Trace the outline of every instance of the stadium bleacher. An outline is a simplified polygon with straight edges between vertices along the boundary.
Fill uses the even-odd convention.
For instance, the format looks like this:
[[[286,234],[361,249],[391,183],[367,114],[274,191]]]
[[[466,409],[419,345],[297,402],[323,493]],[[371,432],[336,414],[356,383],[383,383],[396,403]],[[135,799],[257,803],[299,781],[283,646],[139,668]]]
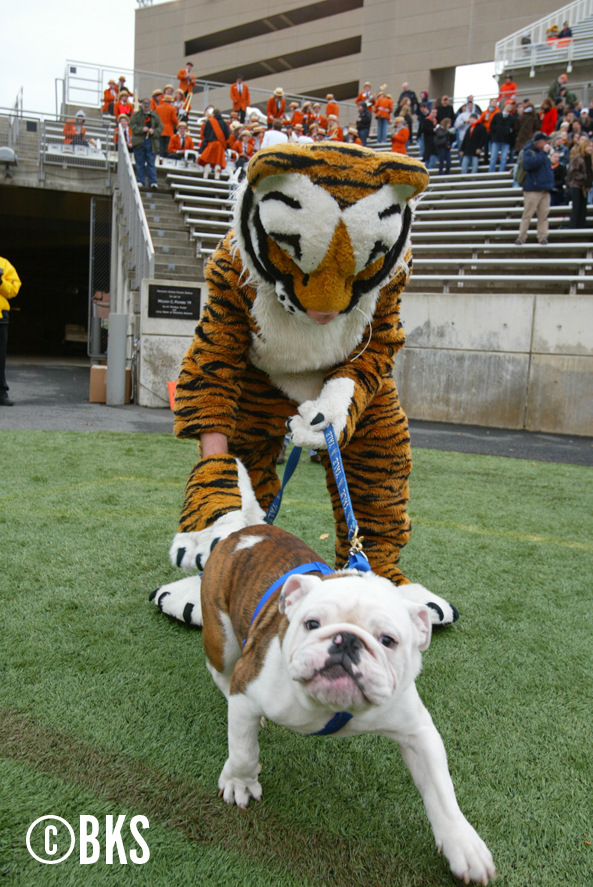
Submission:
[[[431,184],[417,205],[413,231],[414,271],[408,290],[446,292],[455,289],[465,292],[503,291],[571,293],[593,291],[593,245],[589,229],[566,228],[571,209],[567,206],[551,207],[549,245],[539,245],[535,239],[536,219],[532,220],[529,232],[530,241],[524,246],[515,246],[523,205],[523,191],[513,186],[511,167],[505,172],[489,173],[485,165],[476,176],[461,176],[458,160],[454,155],[451,175],[431,174]],[[159,264],[176,265],[176,274],[182,266],[190,266],[194,276],[231,225],[234,186],[225,178],[218,181],[203,179],[199,171],[188,169],[166,173],[167,191],[158,193],[159,208],[168,201],[167,221],[175,225],[175,232],[184,233],[184,254],[191,247],[195,264],[165,257]],[[146,213],[154,242],[173,249],[174,243],[166,235],[164,208],[157,213]],[[155,202],[154,195],[145,198],[147,204]],[[379,151],[388,146],[377,146]]]

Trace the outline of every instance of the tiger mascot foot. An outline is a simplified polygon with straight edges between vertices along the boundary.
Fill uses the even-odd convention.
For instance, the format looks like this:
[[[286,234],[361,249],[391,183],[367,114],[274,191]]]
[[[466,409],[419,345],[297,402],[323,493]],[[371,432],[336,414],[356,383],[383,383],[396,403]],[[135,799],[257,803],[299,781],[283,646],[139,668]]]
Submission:
[[[459,617],[459,613],[456,607],[451,604],[443,598],[431,592],[420,584],[406,583],[398,586],[399,592],[405,597],[416,603],[425,605],[429,609],[432,625],[443,626],[449,625],[457,621]]]
[[[158,588],[150,594],[149,598],[163,613],[187,624],[201,628],[203,623],[200,596],[201,578],[197,574]]]

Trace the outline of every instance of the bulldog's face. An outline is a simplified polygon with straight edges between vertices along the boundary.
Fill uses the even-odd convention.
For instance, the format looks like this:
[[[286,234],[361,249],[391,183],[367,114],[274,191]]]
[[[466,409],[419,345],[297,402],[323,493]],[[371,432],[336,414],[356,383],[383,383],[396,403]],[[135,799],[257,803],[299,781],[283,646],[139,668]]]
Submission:
[[[382,705],[416,679],[421,667],[421,652],[429,647],[431,634],[430,618],[426,607],[404,599],[390,581],[370,573],[342,573],[325,580],[306,575],[290,577],[284,585],[280,596],[279,609],[288,616],[289,626],[283,642],[283,653],[290,678],[300,683],[308,695],[339,710]]]

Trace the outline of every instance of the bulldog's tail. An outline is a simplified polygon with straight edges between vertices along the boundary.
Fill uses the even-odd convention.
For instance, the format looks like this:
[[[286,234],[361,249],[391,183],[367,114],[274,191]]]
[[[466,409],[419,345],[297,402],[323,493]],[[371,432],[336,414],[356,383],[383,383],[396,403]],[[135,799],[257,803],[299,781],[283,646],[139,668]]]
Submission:
[[[149,599],[164,613],[189,625],[201,628],[203,624],[200,593],[201,579],[199,575],[193,575],[181,580],[159,587],[150,594]]]

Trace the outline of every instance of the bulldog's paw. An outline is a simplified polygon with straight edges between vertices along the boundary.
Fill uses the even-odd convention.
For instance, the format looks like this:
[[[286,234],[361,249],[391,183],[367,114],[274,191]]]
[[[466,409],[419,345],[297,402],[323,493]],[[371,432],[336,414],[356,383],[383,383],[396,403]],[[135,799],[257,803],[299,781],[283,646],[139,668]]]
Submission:
[[[201,607],[200,590],[201,580],[200,576],[196,575],[178,581],[161,586],[151,593],[149,599],[164,613],[191,626],[202,627],[203,623]]]
[[[262,799],[262,789],[257,777],[253,779],[243,779],[230,775],[226,764],[218,781],[219,793],[219,797],[222,796],[225,802],[230,805],[235,804],[241,808],[246,808],[251,798],[258,801]]]
[[[466,884],[473,883],[487,885],[490,878],[495,879],[496,871],[490,851],[482,839],[468,822],[464,821],[461,825],[449,829],[446,837],[441,843],[437,843],[438,849],[443,851],[450,865],[452,873]]]
[[[430,613],[432,625],[448,625],[457,621],[459,617],[459,613],[456,607],[451,604],[443,598],[431,592],[423,586],[419,584],[408,583],[399,585],[398,589],[403,596],[417,603],[426,605]]]

